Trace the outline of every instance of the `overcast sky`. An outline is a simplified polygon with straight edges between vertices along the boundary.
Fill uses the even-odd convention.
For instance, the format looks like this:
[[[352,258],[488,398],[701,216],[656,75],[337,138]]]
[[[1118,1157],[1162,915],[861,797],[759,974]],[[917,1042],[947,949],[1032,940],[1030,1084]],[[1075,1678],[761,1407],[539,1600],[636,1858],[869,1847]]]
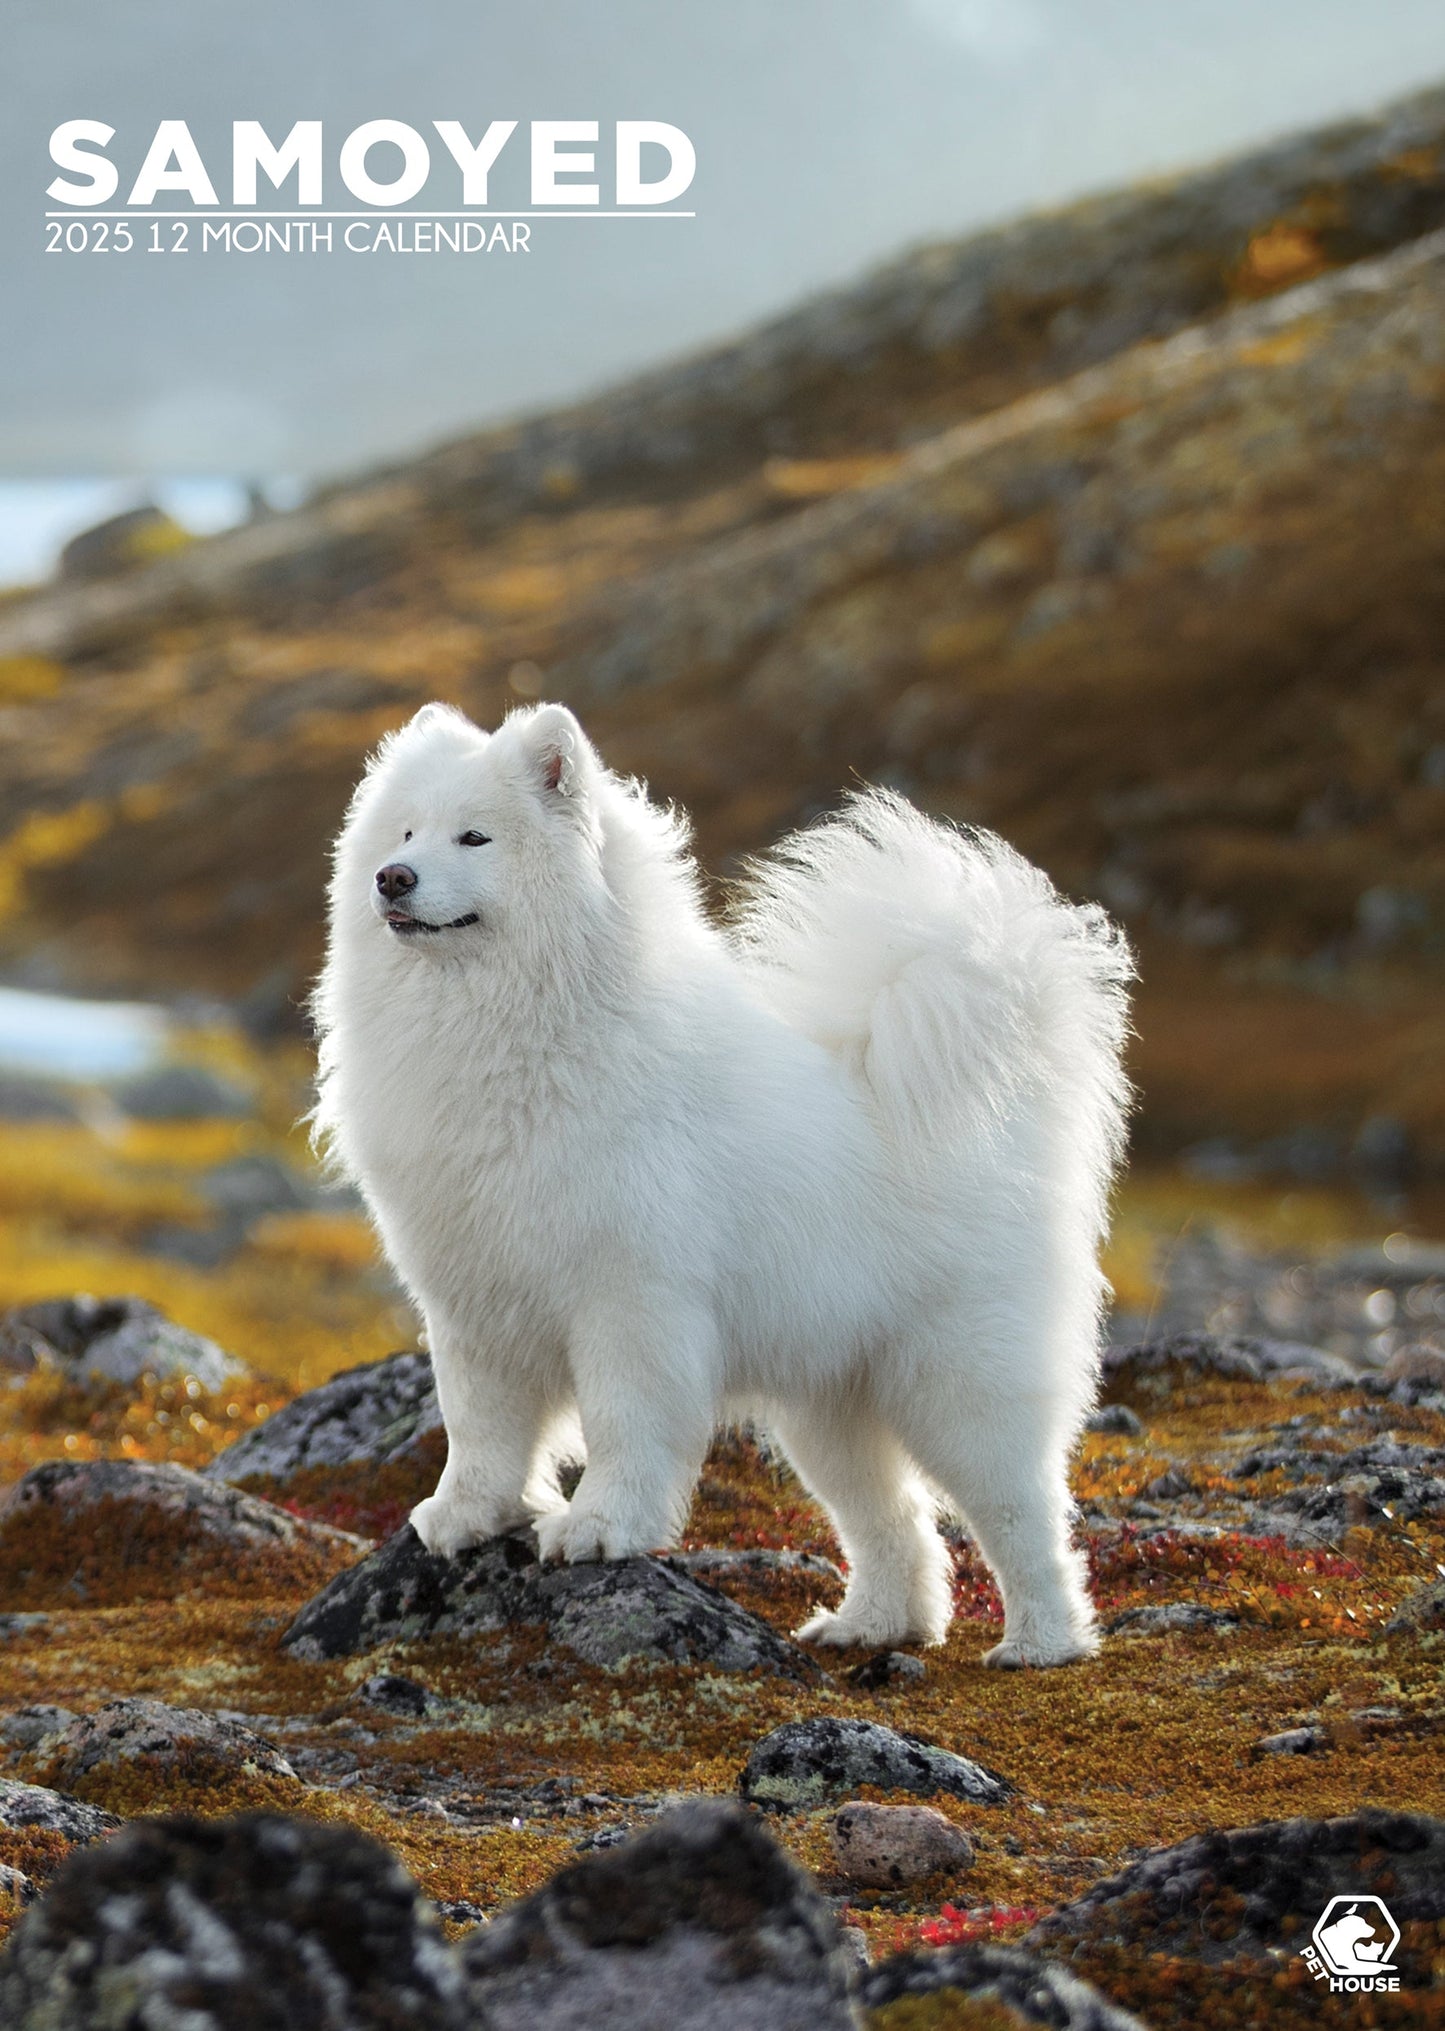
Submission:
[[[0,481],[52,476],[329,475],[409,452],[485,421],[566,397],[740,328],[910,245],[1353,111],[1445,75],[1445,9],[1440,0],[968,0],[410,0],[103,0],[3,0],[0,56]],[[46,255],[43,241],[50,130],[82,116],[111,124],[123,198],[159,119],[187,119],[228,206],[230,122],[258,118],[277,139],[299,118],[325,121],[326,203],[354,205],[335,177],[339,143],[361,121],[459,119],[475,139],[490,118],[648,118],[681,125],[698,146],[691,221],[543,221],[526,257]],[[426,201],[457,203],[439,168]]]

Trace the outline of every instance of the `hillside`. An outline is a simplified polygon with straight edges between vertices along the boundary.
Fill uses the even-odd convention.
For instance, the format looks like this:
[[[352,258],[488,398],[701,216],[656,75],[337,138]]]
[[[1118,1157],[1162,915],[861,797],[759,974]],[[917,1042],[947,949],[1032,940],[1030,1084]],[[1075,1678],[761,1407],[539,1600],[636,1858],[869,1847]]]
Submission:
[[[426,696],[445,695],[490,721],[520,696],[559,695],[578,707],[607,755],[694,811],[703,858],[719,874],[861,776],[893,782],[939,813],[998,826],[1075,893],[1098,895],[1127,922],[1143,953],[1138,1049],[1144,1147],[1163,1152],[1221,1134],[1288,1166],[1305,1129],[1317,1170],[1388,1145],[1396,1171],[1445,1166],[1445,1062],[1438,1011],[1445,900],[1445,91],[1369,120],[1286,142],[1237,162],[916,254],[741,341],[566,411],[465,441],[108,581],[43,589],[0,606],[0,967],[9,980],[104,990],[222,993],[275,1020],[302,991],[318,956],[325,850],[366,746]]]

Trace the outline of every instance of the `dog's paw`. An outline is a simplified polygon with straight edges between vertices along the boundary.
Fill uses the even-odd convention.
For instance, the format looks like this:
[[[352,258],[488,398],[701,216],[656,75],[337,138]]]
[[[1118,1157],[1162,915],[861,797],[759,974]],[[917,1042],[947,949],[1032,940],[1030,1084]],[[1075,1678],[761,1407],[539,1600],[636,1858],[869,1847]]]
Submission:
[[[841,1647],[864,1646],[876,1648],[916,1642],[934,1643],[942,1640],[941,1632],[910,1627],[906,1624],[869,1614],[850,1614],[846,1600],[840,1610],[818,1609],[793,1634],[796,1641]]]
[[[649,1531],[612,1519],[602,1512],[573,1503],[555,1513],[536,1518],[535,1529],[543,1560],[582,1563],[620,1560],[656,1549],[661,1539]]]
[[[410,1513],[410,1523],[428,1551],[440,1557],[452,1557],[462,1550],[501,1534],[527,1519],[528,1513],[520,1503],[507,1504],[470,1502],[437,1493],[418,1503]]]
[[[1028,1668],[1051,1668],[1085,1660],[1096,1653],[1098,1647],[1097,1638],[1061,1633],[1057,1638],[1022,1642],[1007,1637],[985,1653],[981,1660],[983,1665],[992,1669],[1009,1670]]]

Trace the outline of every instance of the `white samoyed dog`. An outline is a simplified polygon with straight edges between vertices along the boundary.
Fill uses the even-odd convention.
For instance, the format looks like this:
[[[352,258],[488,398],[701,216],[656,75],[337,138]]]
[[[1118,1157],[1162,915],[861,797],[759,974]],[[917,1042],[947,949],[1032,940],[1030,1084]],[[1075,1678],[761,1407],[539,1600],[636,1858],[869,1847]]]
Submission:
[[[429,1550],[446,1556],[531,1518],[548,1558],[619,1559],[675,1543],[718,1421],[747,1414],[767,1423],[832,1519],[849,1566],[845,1600],[805,1622],[801,1638],[867,1646],[943,1639],[951,1614],[951,1559],[935,1524],[940,1506],[960,1510],[999,1582],[1007,1624],[987,1663],[1054,1665],[1089,1654],[1098,1641],[1081,1558],[1071,1544],[1070,1455],[1096,1391],[1102,1282],[1097,1253],[1125,1116],[1126,946],[1099,910],[1065,903],[1043,874],[993,835],[949,829],[881,790],[855,796],[840,815],[790,838],[752,876],[731,924],[710,921],[680,820],[608,770],[565,707],[519,709],[491,734],[435,703],[382,743],[356,792],[336,848],[327,961],[314,1003],[322,1042],[317,1133],[364,1195],[390,1258],[423,1313],[450,1450],[438,1487],[410,1519]],[[571,1502],[558,1489],[558,1463],[585,1455]]]

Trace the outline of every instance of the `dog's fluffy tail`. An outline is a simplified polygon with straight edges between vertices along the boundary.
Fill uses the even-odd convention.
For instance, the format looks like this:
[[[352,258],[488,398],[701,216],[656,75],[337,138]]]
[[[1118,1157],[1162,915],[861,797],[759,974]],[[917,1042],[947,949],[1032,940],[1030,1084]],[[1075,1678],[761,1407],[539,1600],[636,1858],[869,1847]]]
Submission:
[[[1121,1149],[1129,1094],[1121,1064],[1132,963],[1127,944],[1099,907],[1068,904],[1043,873],[994,835],[935,823],[890,792],[870,790],[853,797],[838,817],[795,835],[752,871],[735,929],[752,977],[776,1014],[838,1055],[863,1084],[884,1130],[913,1164],[981,1155],[988,1144],[1007,1139],[1015,1161],[1069,1178],[1074,1208],[1096,1235],[1103,1225],[1108,1184]]]

